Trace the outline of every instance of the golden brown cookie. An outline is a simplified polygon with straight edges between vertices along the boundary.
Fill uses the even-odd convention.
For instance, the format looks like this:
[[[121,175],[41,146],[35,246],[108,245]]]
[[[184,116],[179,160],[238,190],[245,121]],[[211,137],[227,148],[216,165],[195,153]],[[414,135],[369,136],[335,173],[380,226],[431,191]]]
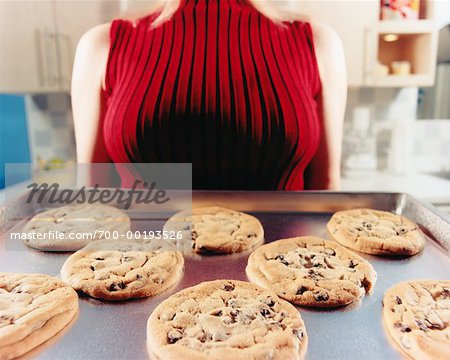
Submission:
[[[4,360],[15,358],[28,352],[51,338],[67,326],[73,319],[78,311],[78,296],[72,288],[58,279],[47,275],[33,274],[0,273],[0,359]]]
[[[304,323],[297,309],[287,302],[281,299],[271,291],[250,283],[232,280],[217,280],[199,284],[176,293],[158,305],[149,318],[147,328],[147,343],[149,352],[155,354],[157,359],[197,359],[201,360],[220,359],[247,360],[245,359],[303,359],[307,346],[307,336]]]
[[[374,286],[376,279],[376,273],[371,264],[356,254],[334,242],[311,236],[278,240],[261,246],[250,255],[246,269],[247,277],[253,282],[261,286],[272,289],[279,296],[289,301],[299,305],[314,307],[330,307],[346,305],[351,303],[362,297]]]
[[[182,254],[175,250],[173,246],[162,240],[153,240],[147,244],[136,240],[122,241],[99,240],[92,242],[69,257],[64,264],[61,271],[62,278],[75,289],[95,298],[110,300],[120,300],[153,296],[165,291],[177,283],[182,276],[184,268],[184,260]]]
[[[24,241],[27,246],[40,250],[47,251],[74,251],[78,250],[93,240],[109,238],[113,238],[113,232],[117,232],[123,234],[130,230],[130,219],[125,213],[116,208],[102,205],[86,204],[80,205],[69,205],[49,210],[35,215],[24,227],[23,232],[29,235]],[[64,237],[58,237],[52,236],[57,232],[64,235]],[[41,234],[40,237],[31,237],[31,233]]]
[[[423,250],[424,244],[424,237],[417,225],[403,216],[383,211],[368,209],[355,209],[351,210],[339,211],[333,215],[327,225],[327,230],[329,237],[333,240],[337,241],[343,245],[360,252],[377,255],[413,255]]]
[[[184,211],[176,214],[167,221],[164,227],[164,231],[174,232],[182,234],[181,238],[176,241],[176,245],[185,252],[226,254],[240,252],[254,247],[262,243],[264,238],[264,230],[259,220],[252,216],[244,213],[220,207],[215,206],[192,209],[192,212],[188,211]]]
[[[442,359],[449,359],[450,353],[450,280],[412,280],[407,282],[400,283],[387,290],[383,299],[383,319],[386,330],[402,353],[414,359],[421,360],[431,359],[435,360]]]

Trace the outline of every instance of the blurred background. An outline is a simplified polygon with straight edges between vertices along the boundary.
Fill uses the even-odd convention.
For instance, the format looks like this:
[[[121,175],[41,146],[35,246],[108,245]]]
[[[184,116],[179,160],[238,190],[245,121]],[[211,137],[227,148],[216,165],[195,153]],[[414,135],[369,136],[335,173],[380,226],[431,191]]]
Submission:
[[[342,174],[343,190],[403,191],[432,202],[444,209],[449,209],[450,195],[450,0],[293,0],[289,1],[276,1],[278,6],[296,10],[315,20],[328,24],[340,35],[346,55],[349,89],[343,145]],[[34,171],[45,171],[66,166],[75,162],[75,145],[70,103],[70,84],[73,60],[77,43],[84,32],[93,27],[124,15],[145,10],[153,0],[46,0],[1,0],[0,5],[0,161],[0,188],[5,187],[4,163],[32,162]]]

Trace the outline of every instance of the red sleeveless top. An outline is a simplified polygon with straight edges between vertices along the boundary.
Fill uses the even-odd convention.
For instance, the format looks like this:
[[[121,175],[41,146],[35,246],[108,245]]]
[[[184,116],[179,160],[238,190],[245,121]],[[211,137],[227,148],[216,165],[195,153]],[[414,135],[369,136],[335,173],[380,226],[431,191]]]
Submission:
[[[106,112],[104,120],[104,137],[109,156],[114,163],[192,163],[194,189],[271,189],[300,190],[304,188],[304,172],[319,146],[320,128],[316,101],[321,89],[310,24],[301,22],[276,24],[260,13],[244,0],[182,0],[179,8],[171,19],[156,27],[150,27],[155,15],[146,17],[135,23],[117,19],[111,23],[110,38],[111,44],[105,79]]]

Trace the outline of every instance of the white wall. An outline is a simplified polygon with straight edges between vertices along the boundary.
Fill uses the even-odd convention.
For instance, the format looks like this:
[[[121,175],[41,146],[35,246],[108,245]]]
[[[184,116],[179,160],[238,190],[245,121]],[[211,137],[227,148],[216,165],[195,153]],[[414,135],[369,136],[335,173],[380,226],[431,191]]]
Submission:
[[[436,22],[438,27],[441,28],[449,24],[450,22],[450,0],[434,0],[433,9],[433,16]]]

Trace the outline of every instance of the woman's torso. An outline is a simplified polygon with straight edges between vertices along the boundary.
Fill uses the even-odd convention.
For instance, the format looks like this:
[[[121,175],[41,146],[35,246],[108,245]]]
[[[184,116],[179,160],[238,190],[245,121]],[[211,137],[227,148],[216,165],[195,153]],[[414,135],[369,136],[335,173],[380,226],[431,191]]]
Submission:
[[[116,20],[111,25],[111,45],[105,79],[107,108],[103,126],[105,141],[111,160],[117,163],[137,162],[166,163],[192,162],[194,189],[275,189],[298,190],[304,187],[303,175],[318,146],[320,131],[316,100],[320,90],[320,81],[313,46],[311,28],[308,23],[295,22],[277,25],[241,0],[184,0],[173,18],[154,28],[150,27],[154,16],[142,19],[135,24],[124,20]]]

